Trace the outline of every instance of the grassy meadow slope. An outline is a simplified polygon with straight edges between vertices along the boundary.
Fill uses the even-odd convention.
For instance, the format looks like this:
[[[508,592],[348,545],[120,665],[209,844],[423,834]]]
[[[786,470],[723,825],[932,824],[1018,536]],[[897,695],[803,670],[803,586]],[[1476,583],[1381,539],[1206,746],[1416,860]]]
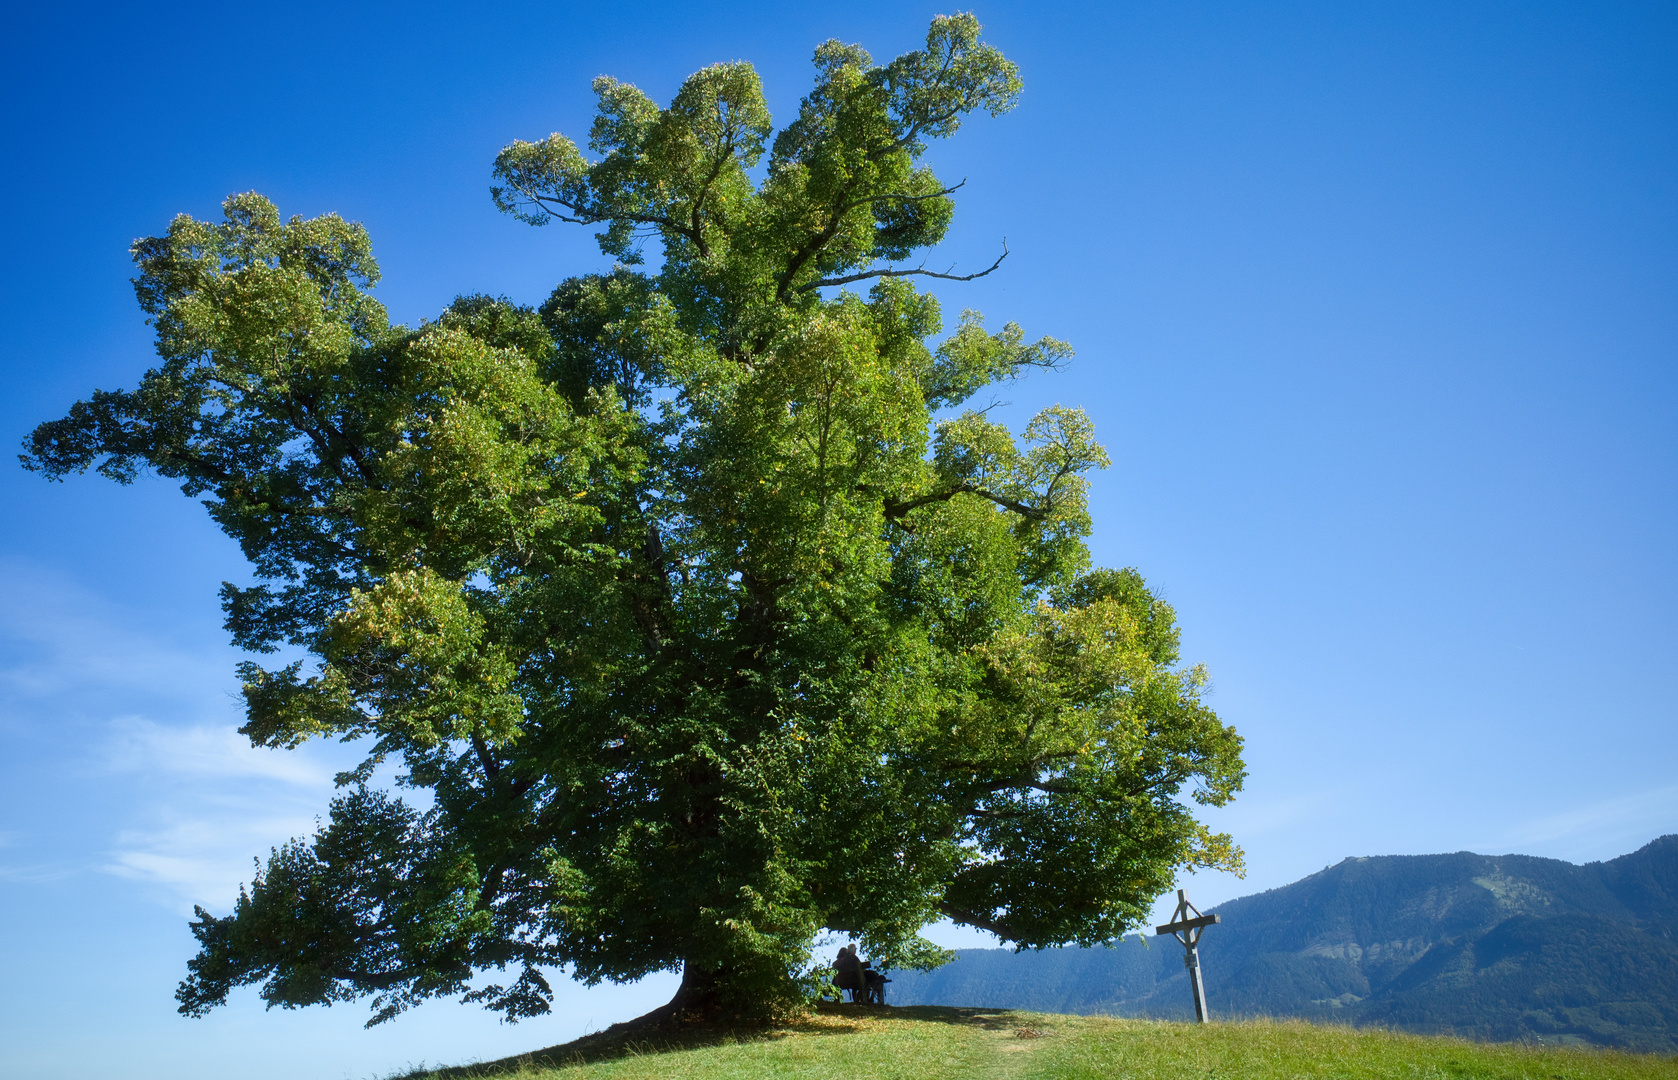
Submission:
[[[1409,1080],[1671,1080],[1678,1077],[1678,1059],[1606,1051],[1491,1044],[1292,1021],[1252,1021],[1198,1025],[1169,1022],[932,1007],[890,1008],[828,1006],[801,1021],[751,1036],[717,1032],[691,1033],[676,1041],[638,1042],[619,1036],[597,1036],[522,1057],[482,1065],[410,1074],[410,1080],[464,1080],[469,1077],[517,1077],[523,1080],[760,1080],[985,1080],[1286,1080],[1405,1078]]]
[[[1465,854],[1350,858],[1300,882],[1216,907],[1224,922],[1208,930],[1201,944],[1213,1016],[1289,1016],[1503,1040],[1570,1041],[1666,1053],[1678,1051],[1678,836],[1668,835],[1621,859],[1581,866],[1546,858]],[[1180,1019],[1189,1016],[1190,1000],[1179,947],[1172,941],[1144,944],[1132,939],[1108,949],[1069,949],[1017,954],[1004,950],[963,950],[956,962],[931,973],[896,972],[891,1001],[901,1004],[951,1004]]]

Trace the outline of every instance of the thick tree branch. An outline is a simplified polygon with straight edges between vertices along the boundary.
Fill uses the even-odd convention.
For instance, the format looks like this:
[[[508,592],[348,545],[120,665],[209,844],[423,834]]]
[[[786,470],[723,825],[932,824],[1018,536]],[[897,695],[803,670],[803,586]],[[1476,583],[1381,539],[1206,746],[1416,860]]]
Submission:
[[[959,183],[939,191],[918,195],[912,195],[893,193],[863,197],[840,204],[838,213],[842,214],[863,205],[874,203],[895,201],[900,202],[919,202],[950,195],[966,185],[965,179]]]
[[[946,502],[960,494],[972,494],[985,499],[1031,520],[1041,520],[1047,516],[1047,509],[1026,504],[973,485],[962,484],[943,491],[922,496],[906,501],[887,501],[883,508],[884,516],[891,521],[897,521],[915,509],[938,502]]]
[[[703,245],[703,238],[688,227],[666,216],[615,210],[610,212],[595,210],[569,202],[556,196],[542,195],[521,187],[520,191],[533,202],[542,205],[544,211],[557,220],[567,223],[589,225],[617,219],[668,229],[682,236],[699,247]],[[569,210],[571,214],[558,213],[548,206],[549,202]]]
[[[493,782],[500,773],[500,764],[495,759],[491,749],[479,731],[474,730],[471,735],[471,741],[476,755],[488,781]]]
[[[701,258],[707,257],[709,253],[708,245],[704,242],[704,233],[701,215],[703,204],[724,166],[732,157],[734,146],[734,133],[731,128],[723,139],[723,144],[708,175],[693,200],[690,216],[690,239],[694,244]]]
[[[1003,251],[991,266],[982,271],[966,275],[942,273],[919,268],[905,270],[889,269],[872,270],[838,277],[819,279],[800,286],[795,291],[801,293],[811,291],[821,287],[846,284],[863,280],[900,277],[921,276],[954,281],[969,281],[984,277],[997,269],[1009,254],[1005,241]]]
[[[938,907],[939,912],[955,922],[991,932],[1004,940],[1014,940],[1016,936],[1012,927],[1006,923],[993,920],[946,902],[941,902]]]

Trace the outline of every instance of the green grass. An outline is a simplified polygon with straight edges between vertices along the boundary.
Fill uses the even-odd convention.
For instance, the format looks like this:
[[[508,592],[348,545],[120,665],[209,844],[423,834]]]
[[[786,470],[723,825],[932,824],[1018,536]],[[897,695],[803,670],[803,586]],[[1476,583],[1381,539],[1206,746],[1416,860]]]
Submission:
[[[643,1036],[599,1035],[524,1056],[479,1065],[410,1074],[411,1080],[460,1080],[495,1077],[511,1080],[769,1080],[1203,1080],[1264,1080],[1398,1078],[1408,1080],[1638,1080],[1678,1077],[1678,1058],[1598,1050],[1487,1043],[1287,1021],[1243,1021],[1205,1025],[941,1007],[878,1008],[828,1005],[802,1020],[756,1032],[700,1031],[655,1041]]]

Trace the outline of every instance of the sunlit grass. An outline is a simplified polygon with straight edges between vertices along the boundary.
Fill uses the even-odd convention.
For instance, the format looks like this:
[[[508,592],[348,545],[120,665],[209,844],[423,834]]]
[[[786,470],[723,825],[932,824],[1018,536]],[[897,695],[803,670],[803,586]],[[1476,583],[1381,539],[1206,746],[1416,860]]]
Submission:
[[[517,1077],[521,1080],[638,1080],[655,1077],[694,1080],[869,1080],[985,1078],[1016,1080],[1291,1080],[1391,1078],[1406,1080],[1678,1080],[1678,1059],[1611,1051],[1494,1044],[1289,1021],[1246,1021],[1201,1025],[990,1010],[919,1007],[885,1009],[837,1006],[772,1030],[688,1032],[678,1039],[598,1036],[515,1059],[412,1075],[417,1078]]]
[[[1171,1080],[1191,1077],[1200,1080],[1327,1078],[1361,1080],[1368,1078],[1511,1080],[1582,1080],[1678,1077],[1678,1059],[1593,1049],[1544,1048],[1520,1044],[1478,1043],[1455,1039],[1292,1021],[1248,1021],[1202,1025],[1109,1019],[1056,1017],[1067,1036],[1044,1044],[1038,1069],[1023,1075],[1069,1080]]]

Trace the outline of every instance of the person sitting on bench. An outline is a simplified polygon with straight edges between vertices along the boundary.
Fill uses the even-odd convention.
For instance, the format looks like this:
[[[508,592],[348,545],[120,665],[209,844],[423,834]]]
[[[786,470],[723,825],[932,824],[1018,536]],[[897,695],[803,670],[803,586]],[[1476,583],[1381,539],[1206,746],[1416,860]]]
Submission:
[[[834,985],[837,989],[850,991],[852,1002],[867,1001],[867,983],[863,973],[863,966],[857,955],[855,942],[841,948],[834,962]]]

